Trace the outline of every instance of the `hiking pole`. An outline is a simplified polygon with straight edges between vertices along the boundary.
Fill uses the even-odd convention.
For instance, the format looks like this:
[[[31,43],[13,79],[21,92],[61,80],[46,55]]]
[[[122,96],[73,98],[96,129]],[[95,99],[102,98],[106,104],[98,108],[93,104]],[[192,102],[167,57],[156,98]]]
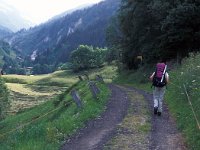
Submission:
[[[167,67],[167,65],[165,65],[165,68],[163,72],[161,82],[163,82],[164,77]]]

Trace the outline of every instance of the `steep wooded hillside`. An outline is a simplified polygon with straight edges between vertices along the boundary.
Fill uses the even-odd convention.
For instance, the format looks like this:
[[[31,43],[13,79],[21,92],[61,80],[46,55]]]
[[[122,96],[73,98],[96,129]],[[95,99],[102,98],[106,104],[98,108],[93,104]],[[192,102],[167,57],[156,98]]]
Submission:
[[[31,30],[22,30],[18,32],[11,37],[6,40],[17,49],[26,55],[32,56],[32,60],[36,58],[36,63],[51,64],[53,63],[66,62],[71,51],[78,47],[80,44],[84,44],[102,47],[106,46],[105,39],[105,31],[107,27],[109,21],[112,16],[115,15],[120,3],[120,0],[106,0],[90,7],[76,11],[60,18],[57,18],[41,25],[30,29]],[[40,61],[42,58],[43,62]]]

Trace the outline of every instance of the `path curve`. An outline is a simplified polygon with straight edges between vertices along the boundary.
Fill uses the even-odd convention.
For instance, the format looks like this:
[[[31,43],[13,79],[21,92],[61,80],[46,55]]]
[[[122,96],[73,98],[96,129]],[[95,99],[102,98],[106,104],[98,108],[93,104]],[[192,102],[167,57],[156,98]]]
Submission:
[[[144,91],[140,90],[130,87],[121,88],[115,85],[111,84],[110,83],[109,87],[112,93],[105,112],[101,116],[101,117],[94,120],[89,121],[86,125],[86,127],[82,129],[75,135],[66,141],[66,142],[61,148],[61,150],[102,150],[107,141],[111,140],[116,133],[116,129],[118,124],[122,122],[123,118],[126,116],[130,101],[128,100],[127,92],[135,91],[144,96],[147,101],[149,105],[149,109],[152,111],[151,117],[151,121],[152,127],[151,132],[149,136],[149,150],[186,150],[186,145],[185,147],[184,141],[179,131],[177,130],[175,121],[170,115],[167,107],[164,103],[163,112],[161,116],[154,115],[152,108],[153,108],[152,95]]]
[[[125,116],[126,115],[129,104],[128,98],[126,92],[114,85],[110,84],[109,87],[110,88],[112,93],[110,99],[108,103],[107,108],[100,118],[98,118],[94,120],[88,122],[85,128],[82,129],[78,134],[71,138],[63,145],[61,149],[64,150],[98,150],[103,149],[104,144],[111,138],[114,133],[118,123],[120,123]]]

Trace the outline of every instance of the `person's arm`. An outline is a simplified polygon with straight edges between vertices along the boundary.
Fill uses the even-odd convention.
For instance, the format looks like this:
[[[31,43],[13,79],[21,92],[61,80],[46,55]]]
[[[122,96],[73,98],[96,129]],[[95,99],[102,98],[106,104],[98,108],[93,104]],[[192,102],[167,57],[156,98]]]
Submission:
[[[152,81],[153,80],[155,73],[154,71],[151,76],[148,78]]]

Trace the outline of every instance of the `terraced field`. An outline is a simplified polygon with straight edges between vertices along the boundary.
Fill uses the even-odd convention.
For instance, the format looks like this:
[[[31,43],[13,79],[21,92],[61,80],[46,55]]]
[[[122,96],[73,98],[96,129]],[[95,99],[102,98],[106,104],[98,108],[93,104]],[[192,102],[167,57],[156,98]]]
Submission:
[[[64,91],[70,86],[79,80],[76,76],[72,75],[70,71],[58,71],[52,74],[33,76],[12,75],[6,75],[3,77],[10,92],[11,107],[8,113],[13,114],[17,113],[18,111],[22,111],[27,108],[30,108],[34,106],[39,105],[53,98],[57,95]]]
[[[74,73],[69,70],[61,71],[57,71],[51,74],[39,75],[33,75],[29,76],[23,75],[4,75],[2,76],[4,79],[8,88],[10,91],[11,107],[8,113],[11,114],[15,114],[19,111],[24,111],[24,109],[30,108],[50,100],[67,89],[69,87],[75,83],[79,80],[78,75],[82,75],[83,78],[86,78],[85,74],[87,74],[88,75],[90,79],[95,78],[96,74],[99,74],[103,76],[105,82],[112,82],[112,78],[113,79],[117,76],[116,72],[117,68],[118,67],[110,65],[112,66],[106,66],[98,69],[94,69],[86,72],[80,72],[77,74]]]

